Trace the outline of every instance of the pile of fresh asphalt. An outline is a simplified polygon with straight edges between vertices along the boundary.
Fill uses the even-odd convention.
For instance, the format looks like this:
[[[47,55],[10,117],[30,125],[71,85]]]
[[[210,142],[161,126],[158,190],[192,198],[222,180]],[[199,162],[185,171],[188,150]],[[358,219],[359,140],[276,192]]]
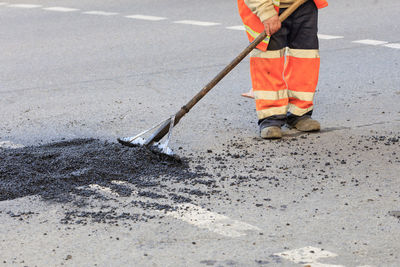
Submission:
[[[106,198],[101,190],[91,190],[93,185],[103,188],[109,188],[113,194],[123,197],[129,197],[133,193],[139,197],[153,200],[157,199],[170,200],[174,203],[191,202],[190,196],[197,196],[208,193],[197,190],[185,190],[184,195],[177,192],[176,186],[167,186],[173,184],[183,184],[194,180],[200,182],[206,175],[200,171],[192,172],[185,160],[152,151],[143,147],[125,147],[115,143],[106,142],[95,139],[75,139],[73,140],[14,149],[0,149],[0,201],[16,199],[21,197],[37,195],[46,201],[72,204],[76,207],[87,206],[89,198],[102,200]],[[103,217],[114,218],[138,219],[138,214],[116,214],[114,206],[99,212],[85,211],[79,213],[79,217],[89,217],[98,219]],[[130,204],[143,208],[164,209],[172,209],[172,205],[162,205],[155,202],[134,201]],[[66,214],[67,221],[78,214],[78,211],[70,208]]]

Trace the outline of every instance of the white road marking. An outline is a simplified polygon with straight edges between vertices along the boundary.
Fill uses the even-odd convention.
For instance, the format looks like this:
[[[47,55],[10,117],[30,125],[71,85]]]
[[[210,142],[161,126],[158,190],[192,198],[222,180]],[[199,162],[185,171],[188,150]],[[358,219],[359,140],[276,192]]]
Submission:
[[[0,148],[5,148],[10,149],[21,148],[25,147],[25,146],[21,144],[17,144],[10,141],[0,141]]]
[[[43,8],[43,10],[51,11],[62,12],[72,12],[80,10],[75,8],[59,7],[49,7],[47,8]]]
[[[309,246],[307,247],[301,248],[274,254],[275,255],[298,264],[306,265],[310,265],[313,267],[345,267],[342,265],[338,265],[319,263],[318,260],[325,258],[337,257],[337,254],[314,247]]]
[[[138,14],[136,15],[132,15],[126,16],[124,17],[129,18],[143,20],[154,21],[158,21],[168,19],[164,17],[153,16],[143,15]]]
[[[8,7],[21,8],[25,8],[29,9],[33,8],[37,8],[41,7],[41,5],[27,4],[10,4],[12,5],[8,5]]]
[[[400,49],[400,43],[392,43],[390,44],[386,44],[383,46],[396,49]]]
[[[374,40],[368,39],[364,39],[366,40],[360,40],[354,41],[351,43],[356,43],[370,45],[375,45],[373,46],[381,45],[389,43],[385,41]]]
[[[90,184],[89,187],[94,190],[100,191],[111,195],[119,197],[120,195],[118,193],[114,192],[108,187],[101,186],[97,184]]]
[[[318,34],[318,38],[321,39],[326,40],[341,39],[345,37],[343,36],[338,36],[328,35],[322,34]]]
[[[245,31],[245,27],[242,25],[237,25],[239,26],[234,26],[226,27],[226,29],[235,30]]]
[[[192,204],[183,204],[178,206],[176,211],[170,211],[165,214],[173,217],[177,219],[196,226],[200,228],[204,228],[224,236],[231,237],[238,237],[246,235],[245,231],[260,231],[259,228],[246,223],[231,219],[229,217],[212,212],[206,210],[200,207],[196,206]]]
[[[90,184],[88,186],[90,190],[97,191],[98,193],[110,195],[118,197],[120,199],[124,199],[128,200],[132,199],[136,199],[136,197],[131,198],[123,197],[118,193],[113,191],[111,188],[103,186],[96,184]],[[114,180],[110,182],[117,185],[123,185],[131,187],[133,185],[127,182]],[[79,170],[75,172],[78,175],[86,171],[84,170]],[[81,187],[76,187],[79,189],[89,189],[85,186],[79,186]],[[138,194],[138,191],[132,191],[133,196]]]
[[[400,49],[400,43],[389,43],[385,41],[374,40],[370,39],[365,39],[363,40],[352,41],[352,43],[356,43],[376,46],[381,45],[389,48]],[[201,21],[191,20],[181,20],[179,21],[175,21],[172,23],[182,24],[186,24],[200,26],[212,26],[221,25],[221,23]],[[167,18],[163,17],[135,14],[137,15],[129,15],[124,17],[129,18],[142,20],[155,21],[166,20]],[[6,2],[0,2],[0,6],[6,5],[9,7],[20,8],[24,8],[29,9],[42,7],[41,5],[27,4],[10,4]],[[75,8],[61,7],[47,7],[42,10],[62,12],[71,12],[78,11],[80,10]],[[96,11],[86,11],[81,14],[95,15],[110,16],[116,15],[120,14],[116,12]],[[326,40],[343,39],[345,36],[336,36],[332,35],[318,34],[318,39]],[[231,30],[245,31],[244,25],[238,25],[236,26],[231,26],[225,28]]]
[[[82,12],[82,14],[96,15],[109,16],[117,15],[120,14],[116,12],[112,12],[98,11],[89,11],[85,12]]]
[[[220,25],[220,23],[210,22],[201,21],[189,20],[182,20],[178,21],[174,21],[173,23],[182,24],[186,24],[200,26],[211,26]]]
[[[113,180],[112,179],[111,183],[119,185],[131,185],[131,184],[125,181]]]

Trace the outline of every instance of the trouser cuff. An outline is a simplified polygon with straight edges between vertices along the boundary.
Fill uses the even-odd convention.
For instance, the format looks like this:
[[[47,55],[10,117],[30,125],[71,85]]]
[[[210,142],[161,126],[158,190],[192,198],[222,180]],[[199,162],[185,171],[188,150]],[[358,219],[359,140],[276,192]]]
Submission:
[[[275,116],[271,116],[258,121],[259,126],[263,128],[266,127],[274,126],[281,127],[286,123],[286,115],[273,115]]]
[[[313,112],[312,110],[308,112],[301,116],[298,116],[293,114],[289,112],[287,118],[287,123],[290,125],[295,125],[299,120],[304,118],[307,117],[311,118]]]

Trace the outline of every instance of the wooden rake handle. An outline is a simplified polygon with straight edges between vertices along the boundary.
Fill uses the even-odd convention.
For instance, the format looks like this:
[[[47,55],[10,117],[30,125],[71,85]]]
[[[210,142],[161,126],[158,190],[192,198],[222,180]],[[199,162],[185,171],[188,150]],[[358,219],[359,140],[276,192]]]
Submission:
[[[180,119],[187,113],[221,80],[233,69],[260,43],[268,36],[264,31],[248,46],[233,60],[220,72],[200,91],[185,105],[175,114],[175,119],[174,126],[179,123]],[[170,125],[169,121],[160,126],[160,128],[151,136],[147,139],[145,144],[146,146],[159,141],[168,133]],[[298,0],[289,7],[279,16],[280,21],[282,22],[290,16],[297,8],[309,0]]]

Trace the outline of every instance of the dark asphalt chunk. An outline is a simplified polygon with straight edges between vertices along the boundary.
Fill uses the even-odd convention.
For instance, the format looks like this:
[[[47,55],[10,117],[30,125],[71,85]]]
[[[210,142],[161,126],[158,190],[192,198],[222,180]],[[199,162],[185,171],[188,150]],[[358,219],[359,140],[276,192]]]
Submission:
[[[390,215],[399,219],[400,219],[400,211],[390,211],[389,214]]]
[[[130,196],[132,189],[111,183],[113,181],[124,181],[138,188],[149,189],[155,188],[159,189],[163,181],[179,181],[197,179],[204,176],[199,173],[191,172],[185,162],[162,154],[158,154],[142,147],[127,148],[115,143],[110,143],[92,139],[77,139],[68,141],[16,149],[0,149],[0,201],[33,195],[39,195],[44,199],[59,202],[72,202],[76,195],[83,197],[93,196],[97,193],[84,188],[91,184],[96,184],[108,187],[123,196]],[[146,193],[153,198],[167,198],[171,192],[164,188],[165,193]],[[179,203],[188,199],[175,195],[172,198],[179,199]],[[146,191],[140,191],[143,195]]]

